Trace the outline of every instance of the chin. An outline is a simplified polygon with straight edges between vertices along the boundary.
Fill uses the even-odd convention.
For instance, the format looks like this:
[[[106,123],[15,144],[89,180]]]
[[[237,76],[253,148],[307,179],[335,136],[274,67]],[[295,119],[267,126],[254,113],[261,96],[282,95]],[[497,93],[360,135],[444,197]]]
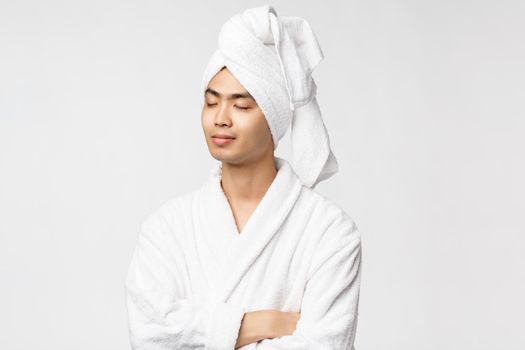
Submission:
[[[220,149],[220,148],[215,146],[210,152],[213,158],[219,161],[231,162],[232,161],[236,158],[229,150]]]
[[[212,157],[217,160],[223,162],[228,163],[233,165],[236,164],[241,164],[245,162],[249,157],[244,153],[234,152],[233,150],[219,149],[214,149],[211,153]]]

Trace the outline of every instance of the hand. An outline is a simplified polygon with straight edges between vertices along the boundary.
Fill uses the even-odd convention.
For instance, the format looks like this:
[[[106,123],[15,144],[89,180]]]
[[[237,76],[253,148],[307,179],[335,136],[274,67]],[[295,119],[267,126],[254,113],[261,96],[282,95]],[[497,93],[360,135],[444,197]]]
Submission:
[[[297,323],[300,317],[300,312],[284,312],[272,310],[267,310],[270,312],[271,320],[270,325],[269,338],[275,338],[290,335],[292,335],[296,328]]]
[[[264,339],[268,339],[290,335],[295,331],[297,321],[300,317],[300,312],[283,312],[269,309],[267,310],[261,310],[246,312],[242,320],[239,333],[235,347],[237,348],[253,342],[257,342]]]

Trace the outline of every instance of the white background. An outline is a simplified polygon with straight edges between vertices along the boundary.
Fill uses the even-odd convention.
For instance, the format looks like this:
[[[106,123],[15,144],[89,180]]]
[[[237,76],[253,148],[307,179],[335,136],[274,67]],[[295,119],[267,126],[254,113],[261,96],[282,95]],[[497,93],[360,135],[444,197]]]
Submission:
[[[273,1],[278,14],[306,17],[317,35],[326,58],[313,73],[318,87],[318,98],[341,171],[316,189],[337,202],[355,219],[363,238],[363,270],[356,350],[524,349],[525,279],[525,139],[525,3],[518,1],[415,0],[355,1]],[[219,27],[234,13],[266,3],[251,1],[0,1],[0,349],[33,349],[78,350],[129,349],[124,298],[124,279],[141,220],[169,198],[201,186],[212,164],[200,126],[202,93],[199,89],[202,72],[215,47]],[[288,134],[275,154],[287,158],[289,151]]]

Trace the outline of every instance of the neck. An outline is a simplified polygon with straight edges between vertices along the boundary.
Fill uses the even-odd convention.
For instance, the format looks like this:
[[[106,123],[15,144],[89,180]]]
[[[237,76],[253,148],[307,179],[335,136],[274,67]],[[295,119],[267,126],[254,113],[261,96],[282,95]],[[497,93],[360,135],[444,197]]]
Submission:
[[[254,201],[258,202],[265,194],[276,176],[277,171],[273,154],[269,157],[265,157],[253,162],[247,162],[240,164],[234,164],[223,161],[222,165],[221,186],[228,199],[234,202],[236,201],[249,202]]]

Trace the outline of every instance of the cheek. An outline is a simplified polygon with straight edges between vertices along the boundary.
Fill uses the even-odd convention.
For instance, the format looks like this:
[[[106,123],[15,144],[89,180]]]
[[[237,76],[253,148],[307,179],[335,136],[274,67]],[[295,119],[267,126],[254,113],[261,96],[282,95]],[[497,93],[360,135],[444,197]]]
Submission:
[[[213,126],[213,115],[209,111],[203,110],[201,114],[201,123],[204,128],[208,128],[212,126]]]
[[[259,144],[265,142],[269,132],[266,120],[263,115],[253,114],[255,115],[247,115],[242,118],[238,118],[236,125],[240,133],[242,133],[246,141],[250,143],[254,143]]]

